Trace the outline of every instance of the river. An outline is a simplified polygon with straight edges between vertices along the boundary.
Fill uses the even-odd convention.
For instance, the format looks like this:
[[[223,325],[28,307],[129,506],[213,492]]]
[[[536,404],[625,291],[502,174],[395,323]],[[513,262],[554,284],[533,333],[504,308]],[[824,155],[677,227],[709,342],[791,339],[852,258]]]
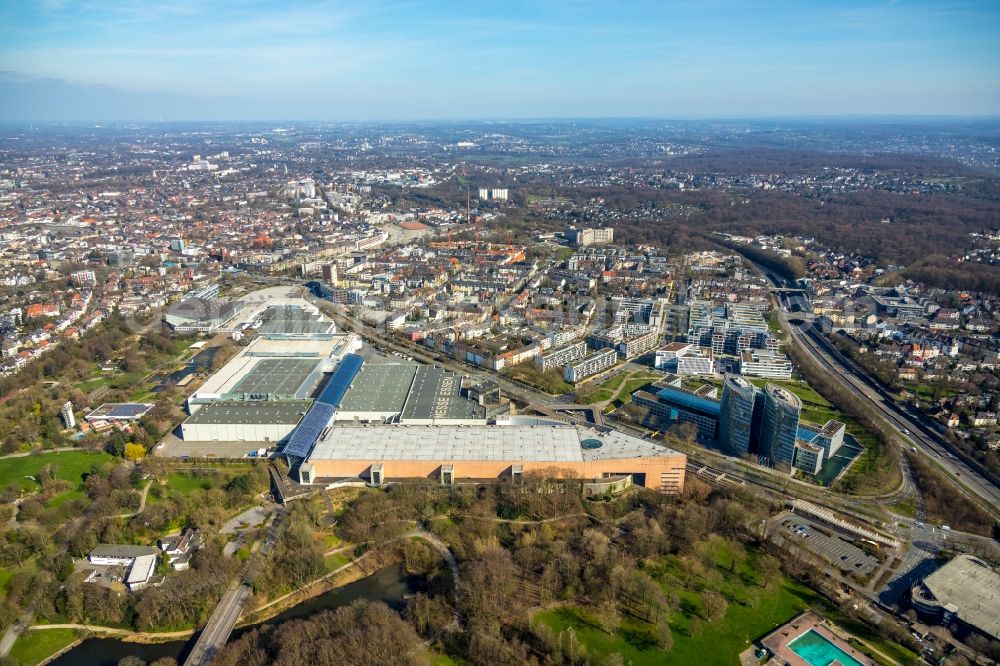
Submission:
[[[309,599],[268,620],[266,624],[278,624],[290,620],[308,617],[322,610],[334,609],[351,603],[356,600],[381,601],[399,612],[405,605],[405,597],[420,590],[423,584],[423,578],[415,576],[407,576],[398,564],[380,570],[367,577]],[[112,638],[89,638],[52,662],[52,666],[116,666],[121,659],[131,655],[150,662],[163,657],[172,657],[182,662],[195,639],[148,644],[134,643]],[[230,640],[235,639],[258,624],[236,629]]]

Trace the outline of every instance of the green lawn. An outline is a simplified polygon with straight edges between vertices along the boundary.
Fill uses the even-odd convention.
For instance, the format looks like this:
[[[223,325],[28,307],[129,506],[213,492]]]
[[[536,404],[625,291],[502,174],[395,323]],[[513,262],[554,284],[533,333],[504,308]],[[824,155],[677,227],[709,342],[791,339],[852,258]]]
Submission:
[[[77,636],[75,631],[70,629],[47,629],[49,630],[31,631],[21,635],[15,643],[9,656],[16,662],[28,666],[38,664],[56,652],[64,648],[73,642]]]
[[[816,407],[831,407],[830,403],[805,382],[801,381],[787,380],[778,380],[763,378],[755,378],[751,380],[756,386],[761,387],[768,383],[775,384],[783,387],[799,397],[805,403],[809,403]]]
[[[86,392],[92,391],[102,386],[108,386],[112,382],[113,376],[109,374],[104,374],[102,373],[87,380],[80,383],[79,388]]]
[[[650,625],[630,619],[623,622],[620,630],[613,636],[606,633],[589,621],[585,608],[569,607],[538,613],[535,620],[544,622],[557,633],[573,626],[577,637],[586,647],[591,658],[597,661],[617,651],[626,662],[637,666],[667,663],[688,664],[736,664],[738,654],[747,648],[751,642],[816,603],[817,597],[810,589],[786,580],[769,590],[761,590],[755,603],[748,608],[731,602],[723,620],[715,623],[701,622],[700,627],[692,632],[691,628],[692,620],[679,611],[671,620],[674,636],[674,647],[666,654],[652,643],[649,636]],[[694,609],[700,605],[697,593],[682,593],[682,607]]]
[[[324,560],[327,572],[333,571],[350,562],[352,559],[342,553],[337,553],[325,556]]]
[[[87,495],[81,487],[77,487],[54,496],[47,505],[52,508],[57,508],[68,502],[74,501],[78,499],[81,499]]]
[[[216,487],[222,487],[233,478],[252,470],[252,464],[233,464],[216,467],[212,467],[197,471],[174,471],[167,474],[165,487],[161,486],[161,491],[164,496],[174,493],[179,493],[183,495],[189,495],[197,491],[209,489]]]
[[[177,492],[184,495],[189,495],[199,490],[209,489],[214,486],[216,482],[222,478],[222,473],[217,474],[191,474],[179,472],[175,472],[167,474],[167,479],[166,490],[170,492]]]
[[[543,373],[538,372],[532,363],[523,363],[503,369],[502,373],[517,380],[531,385],[553,395],[560,395],[571,391],[573,386],[563,380],[562,369],[556,368]]]
[[[431,666],[463,666],[469,662],[467,662],[457,657],[453,657],[446,654],[430,651],[428,654]]]
[[[0,599],[5,599],[9,591],[9,584],[12,577],[19,572],[25,572],[33,574],[37,572],[38,568],[37,557],[32,557],[19,567],[13,565],[0,568]]]
[[[618,374],[600,383],[596,391],[582,396],[578,395],[576,400],[580,404],[592,404],[619,399],[623,403],[629,401],[632,393],[661,377],[662,376],[642,371],[623,374]]]
[[[53,466],[56,477],[70,483],[76,492],[83,480],[83,475],[89,472],[93,465],[100,465],[113,460],[112,455],[105,453],[92,453],[84,451],[67,451],[38,454],[21,457],[0,459],[0,487],[5,488],[12,484],[17,484],[24,492],[38,489],[38,483],[29,477],[37,477],[42,467],[49,464]],[[71,497],[65,493],[57,497],[61,504]]]

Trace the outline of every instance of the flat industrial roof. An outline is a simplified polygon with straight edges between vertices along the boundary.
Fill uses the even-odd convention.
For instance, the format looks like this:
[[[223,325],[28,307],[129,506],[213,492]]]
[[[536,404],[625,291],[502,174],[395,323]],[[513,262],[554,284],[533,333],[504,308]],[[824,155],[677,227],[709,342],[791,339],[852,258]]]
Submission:
[[[285,304],[280,304],[267,307],[259,316],[264,322],[260,328],[259,333],[263,335],[281,335],[300,336],[331,333],[335,331],[334,323],[313,307]]]
[[[1000,574],[984,561],[969,555],[961,554],[924,579],[923,583],[938,602],[942,605],[952,604],[958,608],[957,615],[965,622],[972,625],[996,638],[1000,637]]]
[[[157,565],[159,555],[153,554],[148,555],[141,555],[136,558],[126,578],[126,584],[146,583],[152,575]]]
[[[485,408],[461,396],[461,377],[438,367],[401,362],[366,363],[352,382],[339,407],[338,418],[349,420],[354,413],[399,413],[401,420],[457,419],[485,419]]]
[[[284,424],[297,424],[312,403],[308,400],[297,400],[293,401],[217,401],[202,407],[185,421],[184,425],[195,424],[238,424],[242,425],[261,424],[269,425]]]
[[[205,395],[215,395],[235,392],[233,387],[250,374],[259,360],[267,358],[314,359],[322,360],[331,358],[335,351],[341,349],[347,337],[343,336],[334,336],[330,339],[287,339],[273,340],[260,337],[254,338],[251,343],[213,375],[195,392],[194,397]]]
[[[335,328],[333,322],[313,321],[281,320],[272,320],[263,324],[258,332],[262,335],[278,335],[301,336],[332,333]]]
[[[348,416],[352,412],[397,413],[402,412],[415,375],[419,366],[414,363],[365,363],[355,377],[340,403],[339,412]]]
[[[320,363],[320,359],[312,358],[308,359],[286,358],[265,358],[258,361],[251,370],[238,381],[229,392],[234,393],[263,394],[279,394],[294,395]]]
[[[414,419],[472,419],[485,418],[485,408],[472,401],[460,396],[462,382],[460,377],[441,368],[429,366],[418,366],[401,415],[401,420]]]
[[[569,425],[539,425],[531,426],[509,425],[443,426],[372,425],[368,426],[336,426],[329,429],[313,450],[309,460],[403,460],[580,462],[591,460],[670,456],[678,452],[659,445],[616,432],[602,433],[592,429]],[[595,448],[584,448],[581,444],[586,439],[601,443]]]

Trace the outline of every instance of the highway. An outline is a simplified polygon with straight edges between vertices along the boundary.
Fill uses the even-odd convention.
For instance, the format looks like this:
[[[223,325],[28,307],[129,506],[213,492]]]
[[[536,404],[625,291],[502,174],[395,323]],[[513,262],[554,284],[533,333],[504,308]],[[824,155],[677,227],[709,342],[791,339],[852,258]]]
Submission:
[[[781,306],[780,316],[793,341],[819,365],[853,391],[867,398],[880,415],[896,432],[899,438],[918,452],[930,458],[953,478],[957,487],[971,498],[978,500],[995,518],[1000,519],[1000,489],[993,478],[988,478],[980,466],[949,446],[945,440],[926,421],[926,416],[914,414],[902,406],[874,379],[841,353],[814,327],[810,304],[803,294],[785,292],[778,295]],[[776,287],[785,287],[784,281],[758,266]]]
[[[223,596],[184,662],[184,666],[208,666],[226,643],[253,592],[252,582],[256,569],[272,548],[285,515],[284,509],[277,508],[272,522],[262,543],[245,565],[238,579],[234,580]]]

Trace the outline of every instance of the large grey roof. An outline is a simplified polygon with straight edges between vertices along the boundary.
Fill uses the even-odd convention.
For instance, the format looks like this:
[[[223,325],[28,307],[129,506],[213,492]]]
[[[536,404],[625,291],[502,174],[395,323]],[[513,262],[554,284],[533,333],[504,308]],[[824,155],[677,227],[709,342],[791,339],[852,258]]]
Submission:
[[[290,396],[295,394],[314,370],[321,363],[320,359],[266,358],[257,362],[255,366],[231,389],[231,393],[285,394]]]
[[[159,552],[156,548],[149,546],[134,545],[102,544],[98,544],[89,552],[88,557],[136,558],[145,555],[155,555]]]
[[[985,562],[969,555],[961,554],[924,579],[923,583],[941,605],[952,604],[958,608],[958,616],[965,622],[974,626],[996,638],[1000,636],[1000,574]]]
[[[460,392],[462,381],[460,377],[441,368],[428,366],[419,366],[415,375],[401,415],[401,420],[450,419],[470,419],[485,418],[485,408],[461,396]]]
[[[416,363],[370,363],[366,362],[355,377],[340,403],[339,409],[340,413],[361,412],[402,412],[409,391],[418,367]]]
[[[200,408],[186,420],[184,424],[239,424],[243,425],[258,424],[270,425],[283,424],[297,424],[313,402],[309,400],[297,400],[295,401],[217,401]]]
[[[675,451],[646,441],[616,432],[598,434],[596,430],[569,425],[539,426],[498,425],[466,426],[373,425],[332,427],[316,445],[311,455],[310,460],[451,460],[567,462],[674,455]],[[580,442],[586,439],[597,439],[602,445],[595,449],[584,449]]]
[[[405,362],[366,363],[353,380],[339,407],[337,419],[349,420],[353,413],[370,413],[399,414],[402,421],[441,419],[485,419],[485,408],[461,396],[461,378],[455,374],[438,367],[428,366]]]

